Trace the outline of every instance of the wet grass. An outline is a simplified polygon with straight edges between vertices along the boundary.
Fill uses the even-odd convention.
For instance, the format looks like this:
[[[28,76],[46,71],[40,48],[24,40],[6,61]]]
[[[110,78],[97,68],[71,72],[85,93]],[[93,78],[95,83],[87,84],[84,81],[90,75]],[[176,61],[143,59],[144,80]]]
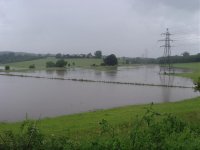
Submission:
[[[200,76],[200,62],[196,63],[188,63],[174,64],[174,67],[181,68],[191,69],[193,71],[190,73],[182,73],[176,75],[180,76],[190,78],[194,81],[198,81],[197,80]]]

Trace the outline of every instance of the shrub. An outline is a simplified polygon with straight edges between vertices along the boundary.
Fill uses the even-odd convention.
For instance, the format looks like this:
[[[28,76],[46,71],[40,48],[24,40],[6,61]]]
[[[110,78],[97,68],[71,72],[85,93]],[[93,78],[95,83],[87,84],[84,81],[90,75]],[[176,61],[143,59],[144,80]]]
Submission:
[[[10,66],[6,65],[5,68],[6,72],[8,70],[10,70]]]
[[[66,61],[63,59],[59,59],[58,61],[57,59],[55,66],[58,67],[65,67],[67,65],[67,61]]]
[[[54,62],[50,61],[46,62],[46,67],[48,68],[55,67],[56,66]]]
[[[197,81],[198,82],[193,83],[195,84],[195,90],[200,92],[200,76]]]
[[[29,69],[35,69],[35,64],[33,64],[29,66]]]
[[[16,134],[15,134],[11,131],[5,131],[1,134],[0,135],[0,149],[3,150],[48,150],[52,150],[57,149],[61,150],[66,149],[71,149],[69,150],[77,149],[76,146],[77,144],[69,139],[69,138],[62,136],[58,136],[58,137],[53,135],[48,137],[43,135],[37,127],[37,121],[35,122],[28,120],[27,120],[23,122],[20,128],[20,132]]]
[[[142,117],[142,119],[136,121],[133,127],[130,138],[131,142],[131,148],[134,149],[157,149],[161,150],[170,149],[199,149],[200,147],[199,142],[200,144],[200,135],[196,134],[194,130],[185,122],[170,114],[160,114],[155,112],[151,109],[148,109],[146,114]]]

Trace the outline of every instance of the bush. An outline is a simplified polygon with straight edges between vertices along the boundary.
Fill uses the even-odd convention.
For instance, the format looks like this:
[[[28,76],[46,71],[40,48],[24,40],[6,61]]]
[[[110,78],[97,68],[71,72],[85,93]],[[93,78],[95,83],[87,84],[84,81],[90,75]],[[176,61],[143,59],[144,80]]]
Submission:
[[[5,68],[6,72],[8,70],[10,70],[10,66],[6,65]]]
[[[33,64],[29,66],[29,69],[35,69],[35,65]]]
[[[58,67],[65,67],[67,65],[67,61],[63,60],[65,59],[59,59],[61,60],[57,60],[55,66]]]
[[[51,61],[46,62],[46,66],[47,68],[56,67],[65,67],[67,64],[67,60],[66,62],[64,59],[60,59],[55,62],[57,63],[55,63]],[[67,65],[69,66],[71,65],[69,64]]]
[[[107,65],[104,63],[99,64],[102,66],[103,66]]]
[[[56,66],[54,62],[50,61],[46,62],[46,67],[48,68],[55,67]]]
[[[15,134],[11,131],[4,131],[4,132],[0,134],[0,150],[55,150],[60,149],[58,150],[71,149],[69,150],[78,149],[74,147],[76,147],[76,143],[72,141],[68,138],[63,136],[58,136],[58,137],[53,135],[49,136],[48,137],[43,135],[37,127],[37,121],[35,122],[28,120],[27,120],[23,122],[20,128],[20,132]]]
[[[200,93],[200,76],[197,81],[198,82],[193,83],[195,84],[195,91],[199,91]]]
[[[199,142],[200,144],[200,135],[196,134],[196,132],[185,122],[170,114],[160,114],[155,112],[151,109],[148,109],[146,114],[142,117],[142,119],[136,121],[133,127],[130,138],[131,142],[131,145],[132,149],[157,149],[161,150],[170,149],[185,149],[183,150],[192,149],[199,149],[200,147]]]

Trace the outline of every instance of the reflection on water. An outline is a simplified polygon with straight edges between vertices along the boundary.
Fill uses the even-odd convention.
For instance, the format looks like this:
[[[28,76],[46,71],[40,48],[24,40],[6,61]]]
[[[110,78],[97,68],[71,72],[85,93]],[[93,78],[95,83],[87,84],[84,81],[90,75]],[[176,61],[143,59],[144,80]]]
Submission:
[[[118,71],[117,72],[117,68],[113,69],[115,70],[106,71],[104,72],[106,79],[110,81],[111,80],[112,80],[116,79]]]
[[[164,85],[171,86],[175,84],[173,84],[174,82],[174,76],[170,75],[160,75],[162,74],[159,75],[161,84]],[[164,99],[163,102],[169,102],[170,101],[171,91],[172,90],[174,90],[170,87],[165,87],[167,88],[162,88],[162,94]]]
[[[54,74],[54,70],[46,70],[46,74],[50,75]]]
[[[160,75],[162,74],[159,75],[161,84],[164,85],[170,86],[174,85],[174,79],[175,77],[171,75]],[[185,84],[185,86],[186,86],[186,85]]]
[[[63,71],[64,70],[56,70],[56,74],[60,77],[64,77],[67,72],[67,70]]]
[[[102,80],[102,71],[96,70],[95,69],[95,73],[94,71],[96,78],[96,80]]]
[[[32,72],[30,71],[23,74],[25,74],[39,76],[53,77],[72,78],[82,79],[95,80],[113,81],[116,82],[134,82],[138,83],[155,84],[161,84],[167,79],[160,79],[164,77],[164,76],[160,77],[159,70],[159,66],[155,65],[149,65],[147,66],[124,67],[117,67],[107,70],[95,70],[91,69],[75,68],[65,69],[67,70],[51,71],[40,71]],[[173,83],[171,83],[171,85],[180,86],[193,86],[193,82],[190,79],[170,76],[171,79],[173,77]],[[181,72],[185,72],[189,70],[181,69],[176,69],[175,71],[180,73]],[[23,73],[19,73],[17,74],[21,74]]]

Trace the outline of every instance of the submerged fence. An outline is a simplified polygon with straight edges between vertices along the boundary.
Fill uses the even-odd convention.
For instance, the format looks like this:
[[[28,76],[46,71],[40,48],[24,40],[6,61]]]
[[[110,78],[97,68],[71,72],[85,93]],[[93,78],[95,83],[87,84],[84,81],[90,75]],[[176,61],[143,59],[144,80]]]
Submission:
[[[172,85],[158,84],[143,83],[131,82],[125,82],[111,81],[95,80],[83,79],[73,78],[69,78],[53,77],[37,76],[30,75],[26,75],[10,74],[0,73],[0,76],[10,76],[21,77],[36,78],[46,79],[57,80],[66,80],[70,81],[85,82],[91,82],[110,84],[118,84],[129,85],[144,86],[152,86],[167,87],[182,88],[193,88],[195,87],[187,86]]]

